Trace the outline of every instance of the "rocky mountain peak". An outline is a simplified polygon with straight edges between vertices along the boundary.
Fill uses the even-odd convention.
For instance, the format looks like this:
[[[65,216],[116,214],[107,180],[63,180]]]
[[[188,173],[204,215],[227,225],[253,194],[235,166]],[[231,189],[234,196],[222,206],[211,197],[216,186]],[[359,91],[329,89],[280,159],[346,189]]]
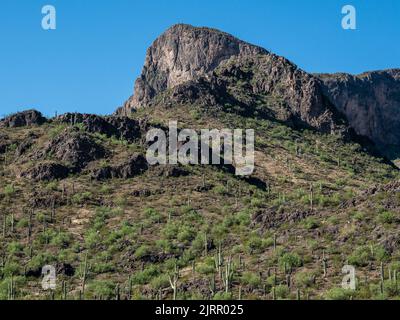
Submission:
[[[221,62],[226,60],[233,56],[245,56],[257,54],[268,54],[266,50],[240,40],[229,34],[213,29],[202,27],[195,27],[183,24],[178,24],[171,27],[157,39],[154,42],[147,51],[144,67],[141,76],[136,80],[134,94],[127,102],[122,110],[129,114],[132,109],[140,108],[147,105],[155,95],[167,89],[208,74],[212,72]]]
[[[116,113],[120,115],[128,115],[138,109],[157,104],[172,106],[177,104],[200,105],[227,110],[239,110],[240,114],[267,117],[295,126],[310,127],[321,132],[352,134],[350,127],[359,135],[367,137],[375,143],[385,155],[392,159],[398,159],[400,155],[400,119],[397,115],[400,108],[400,69],[368,72],[359,75],[341,74],[310,74],[298,68],[295,64],[264,49],[240,40],[229,34],[215,29],[179,24],[173,26],[156,39],[147,51],[146,59],[141,76],[136,81],[133,95]]]
[[[344,131],[343,120],[323,94],[318,79],[303,71],[286,59],[271,53],[264,49],[240,40],[229,34],[213,29],[180,24],[173,26],[155,40],[148,50],[144,67],[141,76],[136,81],[134,94],[116,114],[127,115],[137,109],[157,104],[155,97],[167,92],[167,97],[163,97],[163,103],[172,105],[176,102],[174,98],[179,97],[180,103],[185,102],[189,104],[207,104],[207,107],[217,107],[225,109],[240,109],[242,114],[270,117],[289,124],[311,127],[324,132]],[[248,85],[242,86],[242,81]]]

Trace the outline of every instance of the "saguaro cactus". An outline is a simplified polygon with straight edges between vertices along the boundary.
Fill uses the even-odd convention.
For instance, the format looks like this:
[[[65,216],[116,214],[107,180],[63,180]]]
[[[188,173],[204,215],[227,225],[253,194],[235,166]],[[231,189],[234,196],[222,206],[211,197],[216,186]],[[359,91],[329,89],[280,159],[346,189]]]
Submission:
[[[210,284],[209,288],[212,296],[214,296],[216,289],[216,283],[215,276],[215,272],[214,272],[210,280]]]
[[[323,251],[322,263],[323,271],[323,276],[326,277],[327,275],[327,259],[325,255],[325,251]]]
[[[381,269],[380,276],[381,277],[380,286],[381,294],[385,293],[384,292],[384,276],[385,278],[384,271],[384,267],[383,262],[381,262],[380,271]]]
[[[223,279],[224,284],[225,288],[225,292],[228,293],[230,289],[232,281],[233,276],[232,263],[232,257],[229,257],[227,263],[225,267],[225,271]]]
[[[34,211],[33,209],[29,211],[31,212],[29,214],[28,231],[28,241],[30,242],[32,234],[32,223]]]
[[[117,284],[115,290],[115,300],[119,301],[120,299],[120,286],[121,285]]]
[[[173,291],[173,300],[176,300],[177,298],[177,288],[179,277],[179,269],[177,265],[178,264],[175,264],[175,268],[174,272],[172,276],[170,274],[169,279],[170,285]]]
[[[82,297],[84,297],[86,284],[88,273],[88,254],[86,251],[85,258],[82,270],[82,274],[81,278],[82,282],[81,287],[82,287],[81,294],[82,292]]]
[[[208,252],[208,237],[206,231],[204,234],[204,256],[207,256]]]
[[[56,213],[55,206],[55,198],[52,199],[51,208],[51,215],[50,220],[52,223],[55,222],[55,217]]]
[[[314,206],[314,188],[313,184],[310,184],[310,196],[309,194],[310,206],[311,210],[313,210]]]
[[[132,278],[133,277],[129,276],[128,281],[128,300],[131,300],[132,298],[132,287],[133,283]]]
[[[15,300],[15,285],[13,276],[11,274],[11,279],[8,285],[8,300]]]
[[[7,225],[7,216],[4,212],[3,217],[3,224],[2,233],[4,239],[6,237]]]
[[[220,279],[222,279],[222,272],[223,262],[222,247],[221,242],[218,247],[218,252],[215,256],[215,267],[218,272]]]
[[[66,281],[63,281],[62,284],[62,298],[63,300],[67,300],[67,286]]]

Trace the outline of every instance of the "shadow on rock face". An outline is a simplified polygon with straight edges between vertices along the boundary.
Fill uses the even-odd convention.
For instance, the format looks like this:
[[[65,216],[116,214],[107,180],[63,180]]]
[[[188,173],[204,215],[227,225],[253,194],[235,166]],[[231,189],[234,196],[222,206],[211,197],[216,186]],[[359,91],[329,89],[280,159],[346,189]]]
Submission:
[[[115,178],[124,179],[128,179],[134,177],[143,173],[148,169],[148,165],[147,161],[144,156],[140,154],[137,154],[132,156],[126,161],[118,165],[112,166],[108,166],[97,169],[92,170],[91,175],[92,179],[100,181],[103,180],[107,180]]]
[[[32,168],[22,172],[20,176],[36,181],[48,181],[62,179],[66,178],[69,174],[70,170],[66,166],[53,162],[47,163],[41,163]]]

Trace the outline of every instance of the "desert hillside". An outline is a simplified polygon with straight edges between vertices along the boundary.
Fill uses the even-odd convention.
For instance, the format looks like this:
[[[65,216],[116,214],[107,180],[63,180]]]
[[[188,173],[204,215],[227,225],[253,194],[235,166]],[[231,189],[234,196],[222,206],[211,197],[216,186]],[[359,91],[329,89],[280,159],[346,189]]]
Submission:
[[[0,299],[338,299],[396,299],[400,297],[397,275],[400,270],[400,174],[393,161],[397,158],[399,123],[387,115],[400,105],[398,74],[395,70],[361,76],[308,74],[286,59],[214,29],[175,25],[159,37],[148,50],[142,74],[136,82],[133,96],[113,115],[106,116],[72,113],[46,118],[39,111],[29,110],[8,116],[0,121]],[[171,120],[178,122],[179,128],[204,129],[242,128],[255,130],[255,170],[250,177],[235,176],[234,165],[149,165],[146,159],[146,134],[152,128],[166,128]],[[58,286],[54,292],[42,290],[42,268],[46,265],[56,266]],[[357,285],[355,291],[343,290],[341,286],[343,265],[356,267]],[[353,114],[366,103],[370,109],[358,117]],[[361,94],[372,91],[377,93],[364,99]]]

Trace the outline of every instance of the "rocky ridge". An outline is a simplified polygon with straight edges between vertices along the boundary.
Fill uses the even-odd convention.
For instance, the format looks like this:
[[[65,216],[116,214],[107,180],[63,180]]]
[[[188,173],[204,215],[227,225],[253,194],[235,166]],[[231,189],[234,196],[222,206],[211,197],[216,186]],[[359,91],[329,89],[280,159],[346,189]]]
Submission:
[[[332,75],[320,74],[308,74],[286,59],[275,55],[264,49],[247,43],[219,30],[179,24],[171,27],[155,41],[148,50],[142,74],[136,81],[133,95],[122,107],[117,110],[117,114],[128,115],[140,109],[157,104],[172,106],[176,103],[186,103],[199,104],[209,108],[236,109],[241,113],[272,118],[294,126],[309,127],[328,133],[348,133],[350,125],[358,135],[371,139],[385,155],[395,160],[399,152],[400,140],[399,120],[397,114],[400,108],[400,100],[399,69],[366,73],[358,76],[343,74]]]

